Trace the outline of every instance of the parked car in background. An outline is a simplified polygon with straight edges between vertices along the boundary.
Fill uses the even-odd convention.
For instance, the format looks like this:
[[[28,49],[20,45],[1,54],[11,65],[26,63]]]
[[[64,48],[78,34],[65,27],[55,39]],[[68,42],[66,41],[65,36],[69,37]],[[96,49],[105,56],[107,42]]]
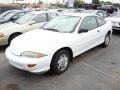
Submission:
[[[22,10],[22,7],[14,6],[0,6],[0,14],[6,11],[11,10]]]
[[[10,10],[5,12],[1,14],[0,15],[0,24],[2,24],[13,21],[13,22],[20,18],[21,17],[28,12],[30,12],[30,11],[16,10]]]
[[[112,5],[105,5],[103,6],[98,8],[98,10],[102,10],[110,14],[111,14],[118,11],[117,7],[116,7]]]
[[[96,16],[98,15],[81,14],[77,14],[73,13],[74,14],[68,14],[60,15],[56,17],[50,21],[40,29],[34,30],[21,35],[12,40],[11,44],[10,45],[7,49],[6,51],[6,55],[11,65],[12,65],[20,69],[28,71],[34,73],[46,72],[46,71],[50,70],[54,73],[56,74],[60,74],[64,72],[68,67],[71,60],[78,55],[98,45],[102,44],[102,46],[106,47],[109,45],[112,32],[112,25],[110,22],[106,22],[105,20],[100,17]]]
[[[108,17],[104,20],[110,21],[112,24],[113,30],[120,30],[120,12],[113,14],[109,17]]]
[[[17,36],[20,35],[25,32],[36,29],[42,26],[47,22],[53,18],[58,15],[58,13],[49,11],[33,11],[35,12],[31,12],[27,13],[19,19],[14,22],[10,22],[5,24],[0,25],[0,45],[3,45],[10,44],[11,40]]]
[[[100,16],[100,17],[105,18],[109,16],[109,14],[104,11],[100,10],[85,10],[84,13],[87,13]]]
[[[78,8],[80,9],[67,9],[62,12],[63,14],[66,13],[81,13],[85,10]]]
[[[49,11],[54,11],[60,13],[61,13],[66,9],[49,9]]]

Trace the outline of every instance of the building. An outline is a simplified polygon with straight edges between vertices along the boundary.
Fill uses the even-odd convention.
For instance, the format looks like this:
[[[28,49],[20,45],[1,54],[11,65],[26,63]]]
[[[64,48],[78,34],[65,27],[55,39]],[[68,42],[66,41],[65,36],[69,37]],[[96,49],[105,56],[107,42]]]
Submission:
[[[0,3],[38,3],[39,0],[0,0]]]

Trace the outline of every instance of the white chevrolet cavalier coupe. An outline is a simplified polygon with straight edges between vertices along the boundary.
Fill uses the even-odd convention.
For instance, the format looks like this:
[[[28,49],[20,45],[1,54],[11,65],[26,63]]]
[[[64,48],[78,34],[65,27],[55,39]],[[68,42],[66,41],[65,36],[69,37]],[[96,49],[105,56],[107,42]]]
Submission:
[[[40,29],[28,32],[19,36],[14,39],[13,40],[10,45],[7,49],[6,51],[6,55],[11,65],[12,65],[20,69],[28,71],[34,73],[45,72],[50,70],[51,71],[56,74],[60,74],[64,72],[67,68],[69,64],[70,61],[76,56],[96,46],[101,44],[102,46],[106,47],[109,45],[112,32],[112,24],[109,22],[107,22],[98,16],[94,15],[84,14],[65,14],[56,17],[50,21]]]

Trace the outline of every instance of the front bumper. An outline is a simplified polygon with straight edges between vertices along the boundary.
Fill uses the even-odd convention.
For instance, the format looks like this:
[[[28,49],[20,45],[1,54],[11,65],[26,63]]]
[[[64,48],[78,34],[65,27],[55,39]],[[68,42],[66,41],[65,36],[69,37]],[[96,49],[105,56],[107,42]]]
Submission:
[[[40,73],[48,71],[50,69],[50,65],[52,57],[53,56],[49,57],[51,56],[46,56],[42,58],[30,58],[17,56],[12,54],[10,51],[9,47],[7,48],[5,54],[6,52],[6,56],[8,59],[10,64],[15,67],[20,69],[34,73]],[[27,65],[30,64],[36,64],[36,66],[35,66],[31,68],[30,69]]]
[[[112,29],[115,30],[120,30],[120,27],[117,27],[113,26]]]

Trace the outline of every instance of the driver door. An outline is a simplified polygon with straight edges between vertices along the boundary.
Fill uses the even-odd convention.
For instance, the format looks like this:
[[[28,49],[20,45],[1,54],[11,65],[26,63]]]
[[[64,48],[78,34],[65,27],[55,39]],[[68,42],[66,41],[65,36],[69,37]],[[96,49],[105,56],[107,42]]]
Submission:
[[[77,47],[76,50],[76,54],[80,54],[86,51],[91,48],[92,48],[97,45],[100,38],[100,35],[98,26],[97,21],[95,16],[87,16],[89,17],[85,17],[81,23],[80,28],[79,26],[79,30],[84,30],[82,29],[87,30],[88,30],[88,32],[84,32],[78,33],[76,38],[76,42],[75,42],[77,46],[75,47]]]

